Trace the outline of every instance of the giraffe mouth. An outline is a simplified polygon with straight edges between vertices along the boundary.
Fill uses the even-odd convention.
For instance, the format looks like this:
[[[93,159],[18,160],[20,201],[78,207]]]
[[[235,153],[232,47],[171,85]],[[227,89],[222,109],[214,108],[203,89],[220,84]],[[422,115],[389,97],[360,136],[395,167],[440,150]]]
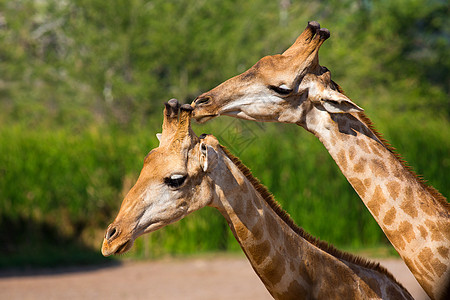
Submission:
[[[130,239],[118,247],[114,253],[114,255],[118,255],[123,254],[130,250],[133,245],[133,241]]]
[[[196,121],[197,122],[201,124],[206,122],[220,115],[216,114],[212,114],[210,115],[206,115],[198,117],[194,116],[194,117]]]

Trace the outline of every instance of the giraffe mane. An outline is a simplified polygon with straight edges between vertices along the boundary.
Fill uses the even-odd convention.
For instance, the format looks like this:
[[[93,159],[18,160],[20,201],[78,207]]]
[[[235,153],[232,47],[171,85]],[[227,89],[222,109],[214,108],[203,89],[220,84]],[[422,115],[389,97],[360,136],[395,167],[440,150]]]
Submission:
[[[408,163],[384,137],[378,132],[373,123],[365,114],[363,111],[357,114],[360,119],[375,135],[381,142],[395,157],[412,176],[417,179],[419,183],[426,191],[430,193],[433,198],[435,199],[442,205],[450,212],[450,204],[444,196],[436,189],[428,184],[426,180],[420,175],[418,175]],[[345,95],[344,91],[336,82],[332,81],[336,89],[341,93]]]
[[[294,232],[316,247],[337,258],[360,266],[369,269],[377,271],[385,275],[396,283],[401,287],[406,290],[389,271],[378,263],[350,253],[339,250],[332,245],[313,236],[297,225],[287,212],[280,205],[266,187],[252,174],[250,169],[245,165],[224,146],[219,145],[226,155],[248,180],[269,206]]]

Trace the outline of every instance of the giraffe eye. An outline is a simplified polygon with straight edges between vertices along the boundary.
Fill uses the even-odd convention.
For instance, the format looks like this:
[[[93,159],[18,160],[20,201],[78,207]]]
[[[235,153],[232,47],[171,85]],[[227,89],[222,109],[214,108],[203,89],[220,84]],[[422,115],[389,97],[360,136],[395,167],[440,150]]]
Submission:
[[[170,187],[173,188],[178,188],[182,186],[185,181],[187,177],[187,175],[178,174],[174,174],[169,177],[167,177],[164,179],[164,183]]]
[[[289,88],[284,84],[283,84],[279,86],[270,85],[269,88],[277,93],[281,95],[289,95],[293,90]]]

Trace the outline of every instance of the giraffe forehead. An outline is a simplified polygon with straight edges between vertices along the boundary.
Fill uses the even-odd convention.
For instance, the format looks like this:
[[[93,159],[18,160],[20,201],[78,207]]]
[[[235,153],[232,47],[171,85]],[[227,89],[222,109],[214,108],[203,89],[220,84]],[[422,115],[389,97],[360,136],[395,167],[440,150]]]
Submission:
[[[265,81],[282,80],[287,82],[292,80],[292,76],[293,66],[291,57],[284,56],[280,55],[273,55],[264,57],[260,60],[251,68],[246,72],[244,74],[248,72],[247,77],[251,76],[260,78]]]
[[[142,171],[144,173],[148,176],[154,177],[163,176],[169,176],[174,175],[181,174],[185,171],[187,164],[187,159],[183,153],[166,147],[167,148],[156,148],[151,151],[147,156],[144,161],[144,165]]]

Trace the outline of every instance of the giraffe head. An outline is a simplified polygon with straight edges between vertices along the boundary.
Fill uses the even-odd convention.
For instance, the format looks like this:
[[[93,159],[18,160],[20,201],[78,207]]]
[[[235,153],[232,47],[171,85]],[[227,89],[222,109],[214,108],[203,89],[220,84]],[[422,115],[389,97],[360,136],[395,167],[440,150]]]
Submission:
[[[187,104],[180,107],[177,101],[173,99],[167,103],[164,112],[163,131],[158,137],[160,141],[160,145],[149,153],[145,159],[143,168],[137,181],[123,201],[119,212],[113,223],[107,228],[102,247],[102,255],[120,254],[129,250],[138,236],[154,231],[181,219],[190,213],[199,209],[209,204],[213,198],[210,179],[207,175],[215,164],[217,153],[213,148],[217,148],[218,142],[212,135],[202,138],[197,137],[190,127],[190,119],[193,108]]]
[[[332,80],[328,69],[319,65],[318,54],[319,48],[330,35],[328,29],[323,28],[316,22],[309,22],[306,28],[291,47],[286,50],[283,54],[264,57],[247,71],[228,80],[211,90],[198,96],[193,103],[194,109],[193,116],[198,122],[203,122],[220,115],[226,115],[249,120],[276,122],[296,123],[300,124],[304,117],[305,112],[311,105],[331,113],[352,112],[358,112],[363,110],[339,91],[339,87]]]

